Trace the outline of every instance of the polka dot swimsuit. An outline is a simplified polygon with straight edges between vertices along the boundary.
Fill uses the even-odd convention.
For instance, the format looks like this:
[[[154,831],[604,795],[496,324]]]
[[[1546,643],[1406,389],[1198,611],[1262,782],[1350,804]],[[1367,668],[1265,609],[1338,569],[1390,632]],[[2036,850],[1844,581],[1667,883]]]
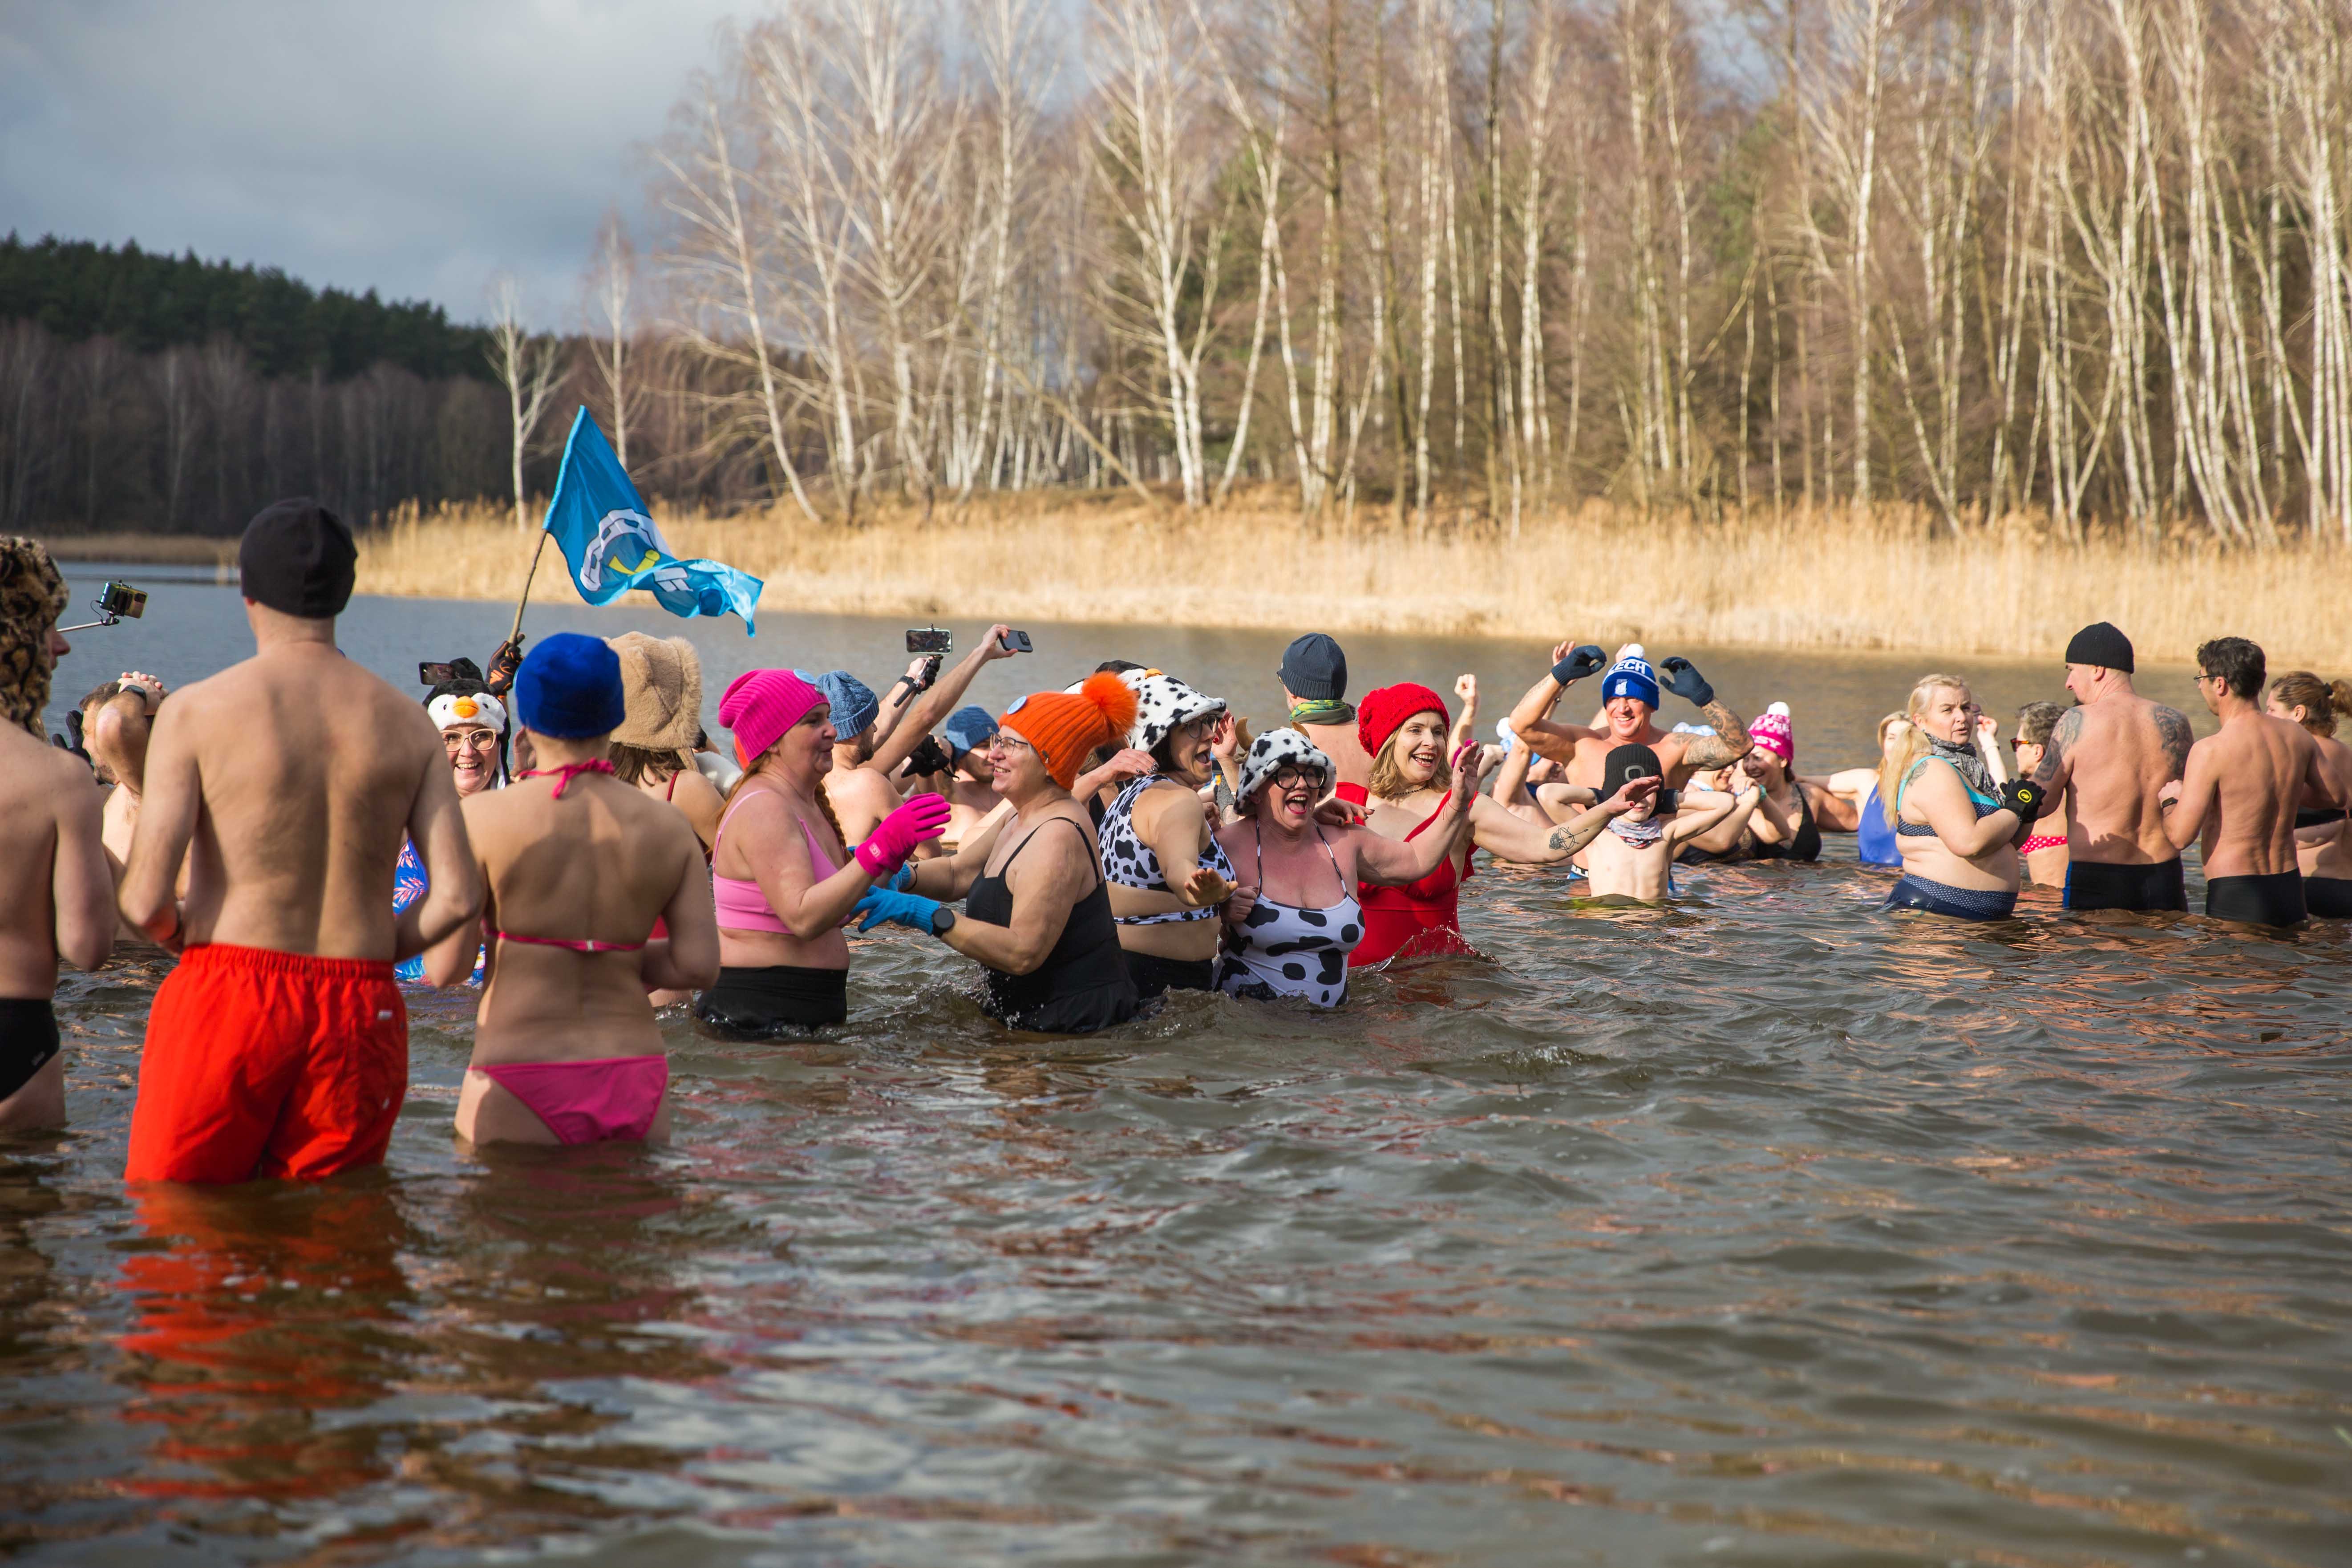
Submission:
[[[1106,881],[1145,891],[1171,892],[1154,850],[1135,832],[1131,812],[1143,792],[1160,780],[1147,776],[1127,785],[1106,811],[1100,826],[1102,868]],[[1182,910],[1150,916],[1118,917],[1119,926],[1187,922],[1217,918],[1220,910],[1214,906],[1195,910]],[[1229,882],[1234,879],[1234,870],[1223,847],[1211,838],[1209,851],[1201,857],[1200,865],[1214,869]]]
[[[1300,996],[1318,1007],[1335,1007],[1346,1000],[1349,957],[1364,935],[1362,911],[1351,886],[1340,876],[1343,895],[1338,903],[1323,908],[1305,908],[1276,902],[1261,895],[1238,929],[1228,931],[1228,947],[1218,966],[1218,986],[1228,994],[1259,1000]],[[1338,875],[1336,858],[1318,829],[1317,836]],[[1262,839],[1258,846],[1258,885],[1263,889]]]

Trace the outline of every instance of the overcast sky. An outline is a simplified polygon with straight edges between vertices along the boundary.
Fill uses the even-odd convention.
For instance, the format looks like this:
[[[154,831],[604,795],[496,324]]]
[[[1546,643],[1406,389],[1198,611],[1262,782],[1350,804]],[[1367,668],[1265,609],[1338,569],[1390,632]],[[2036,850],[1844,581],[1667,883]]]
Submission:
[[[587,249],[608,205],[638,214],[646,172],[634,148],[657,136],[693,70],[715,63],[714,30],[728,16],[751,15],[753,0],[0,0],[0,230],[110,241],[279,267],[309,283],[441,301],[457,320],[480,320],[493,278],[512,271],[542,325],[572,325]]]

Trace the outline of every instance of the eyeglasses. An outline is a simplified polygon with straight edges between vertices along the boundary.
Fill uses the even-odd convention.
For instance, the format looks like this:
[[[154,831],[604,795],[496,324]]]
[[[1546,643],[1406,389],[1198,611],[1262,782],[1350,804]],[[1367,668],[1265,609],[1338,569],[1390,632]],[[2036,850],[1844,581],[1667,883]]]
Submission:
[[[1268,782],[1277,788],[1285,790],[1295,789],[1303,784],[1310,785],[1318,790],[1323,787],[1325,777],[1321,770],[1294,764],[1281,767],[1268,776]]]
[[[1034,751],[1034,747],[1022,739],[1001,731],[989,740],[988,748],[991,752],[1011,753],[1022,751]]]
[[[497,732],[489,731],[444,731],[441,737],[446,751],[454,752],[464,748],[480,752],[495,751],[498,742]]]

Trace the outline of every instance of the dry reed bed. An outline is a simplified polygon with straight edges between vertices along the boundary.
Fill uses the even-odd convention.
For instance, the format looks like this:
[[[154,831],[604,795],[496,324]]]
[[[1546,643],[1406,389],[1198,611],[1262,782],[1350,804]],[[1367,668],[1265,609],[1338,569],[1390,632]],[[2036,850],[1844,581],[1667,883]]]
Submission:
[[[765,580],[764,610],[1097,622],[1612,639],[1635,637],[1714,646],[2050,657],[2085,622],[2105,618],[2125,626],[2149,661],[2187,661],[2198,640],[2229,632],[2255,637],[2272,652],[2273,667],[2352,668],[2352,551],[2302,546],[2267,552],[2037,542],[2025,531],[1930,540],[1906,521],[1862,528],[1842,516],[1741,527],[1651,522],[1601,506],[1526,525],[1517,542],[1474,533],[1419,539],[1395,531],[1310,530],[1277,509],[1236,509],[1196,519],[1081,500],[884,517],[857,526],[814,525],[783,511],[727,519],[668,514],[660,521],[680,554],[720,558]],[[362,536],[359,583],[365,593],[512,600],[536,539],[488,508],[401,518]],[[551,548],[533,594],[571,597],[567,578]]]

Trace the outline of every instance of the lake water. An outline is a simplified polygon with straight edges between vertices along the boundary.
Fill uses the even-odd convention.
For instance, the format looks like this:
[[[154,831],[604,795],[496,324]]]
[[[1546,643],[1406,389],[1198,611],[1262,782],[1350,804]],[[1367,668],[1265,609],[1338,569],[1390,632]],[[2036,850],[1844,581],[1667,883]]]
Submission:
[[[1702,868],[1669,911],[1580,908],[1559,876],[1482,866],[1465,895],[1464,927],[1483,954],[1370,977],[1335,1016],[1194,996],[1079,1045],[1012,1037],[979,1015],[962,960],[898,933],[856,944],[848,1029],[815,1045],[717,1045],[671,1016],[676,1146],[460,1153],[448,1129],[471,1025],[466,993],[416,996],[411,1095],[384,1173],[330,1184],[128,1198],[118,1177],[157,956],[64,979],[73,1129],[0,1145],[0,1547],[35,1561],[424,1563],[539,1555],[590,1563],[2341,1563],[2352,1560],[2352,942],[2340,925],[2258,940],[2188,919],[2070,922],[2033,893],[2023,921],[1979,931],[1882,916],[1885,879],[1834,837],[1824,863]],[[1867,759],[1870,726],[1927,662],[1687,651],[1743,711],[1790,700],[1808,769]],[[1033,660],[992,666],[976,695],[994,707],[1115,654],[1160,664],[1270,719],[1281,633],[1038,626]],[[159,583],[142,624],[80,635],[58,682],[68,696],[131,665],[184,681],[245,651],[233,590]],[[696,626],[709,699],[750,662],[856,667],[879,688],[903,663],[896,623],[773,614],[760,637]],[[488,655],[507,617],[497,605],[362,600],[344,623],[349,650],[396,679],[420,658]],[[1542,648],[1350,636],[1355,688],[1480,672],[1492,718],[1541,669]],[[2055,668],[1960,663],[1992,709],[2057,693]],[[656,612],[534,609],[531,628],[680,629]],[[2142,685],[2185,704],[2185,671],[2151,671]]]

